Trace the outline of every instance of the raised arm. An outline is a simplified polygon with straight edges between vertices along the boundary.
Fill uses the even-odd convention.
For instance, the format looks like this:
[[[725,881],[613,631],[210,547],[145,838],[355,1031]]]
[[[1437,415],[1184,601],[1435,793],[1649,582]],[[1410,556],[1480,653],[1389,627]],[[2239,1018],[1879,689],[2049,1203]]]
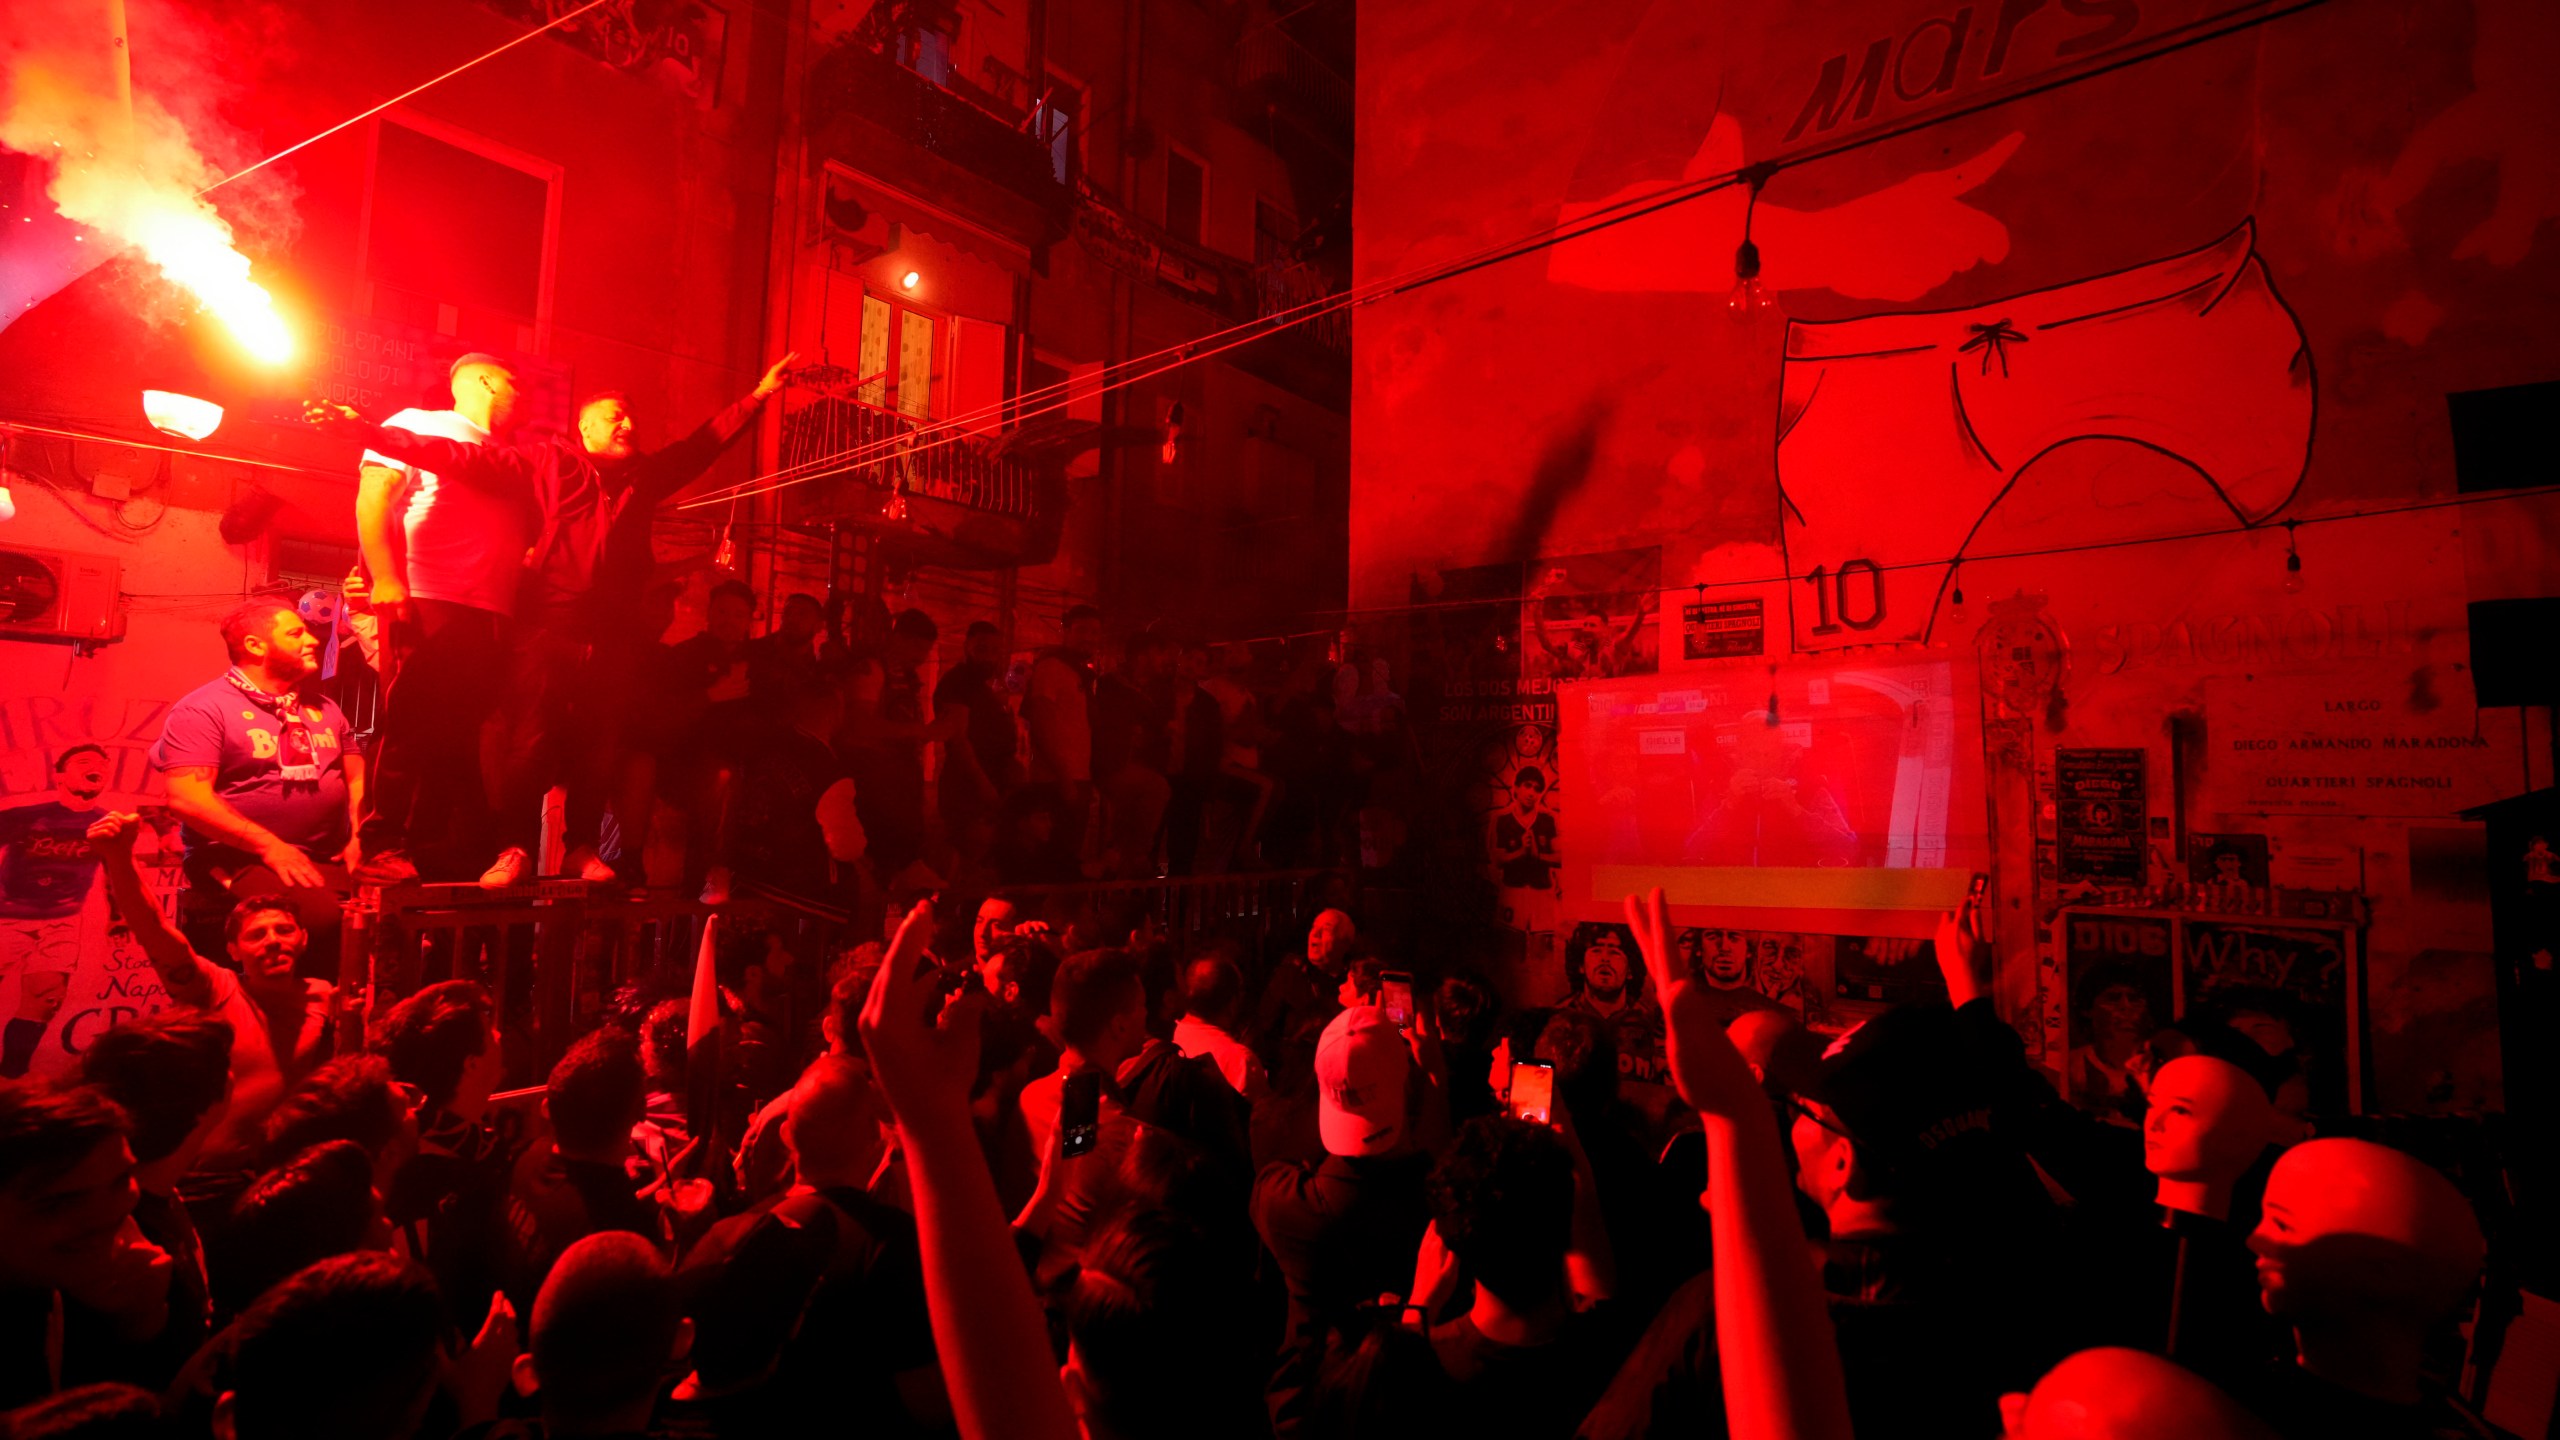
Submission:
[[[923,1013],[931,997],[913,974],[933,930],[932,906],[920,902],[903,921],[860,1016],[859,1029],[880,1091],[895,1118],[912,1186],[931,1328],[963,1440],[1077,1440],[1078,1428],[1056,1368],[1041,1311],[1019,1260],[971,1119],[968,1095],[976,1070],[983,989],[971,985],[932,1022]]]
[[[132,931],[172,999],[199,1010],[211,1006],[211,985],[200,960],[148,895],[133,859],[135,839],[142,825],[138,814],[109,812],[91,825],[86,838],[98,858],[116,911]]]
[[[643,503],[656,503],[691,483],[749,428],[766,400],[781,389],[785,372],[798,355],[792,351],[770,366],[750,393],[717,412],[685,437],[633,461],[629,473],[634,491]]]
[[[1680,1096],[1699,1111],[1707,1145],[1716,1345],[1730,1435],[1736,1440],[1849,1440],[1851,1431],[1842,1372],[1823,1294],[1795,1208],[1774,1117],[1748,1065],[1726,1036],[1704,986],[1686,975],[1671,952],[1664,894],[1656,887],[1642,904],[1629,895],[1624,909],[1666,1017],[1669,1065]]]
[[[415,433],[404,428],[368,423],[351,406],[312,401],[304,406],[305,419],[317,428],[436,474],[441,479],[480,488],[510,489],[531,482],[539,453],[552,442],[545,440],[525,444],[471,443]]]

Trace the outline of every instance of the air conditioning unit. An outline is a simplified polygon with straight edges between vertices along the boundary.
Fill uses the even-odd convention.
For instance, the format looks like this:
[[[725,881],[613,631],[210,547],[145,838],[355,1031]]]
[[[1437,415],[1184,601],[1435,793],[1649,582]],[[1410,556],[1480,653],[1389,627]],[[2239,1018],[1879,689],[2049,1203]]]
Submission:
[[[107,643],[124,639],[127,620],[121,603],[121,565],[115,558],[26,548],[0,547],[0,640],[58,641],[88,644]]]

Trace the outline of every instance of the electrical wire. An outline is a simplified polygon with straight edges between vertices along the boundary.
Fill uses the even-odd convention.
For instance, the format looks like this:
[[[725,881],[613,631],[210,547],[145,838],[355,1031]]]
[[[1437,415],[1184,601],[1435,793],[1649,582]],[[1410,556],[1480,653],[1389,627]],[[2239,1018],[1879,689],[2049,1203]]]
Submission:
[[[1371,304],[1637,219],[1740,183],[1862,149],[2171,55],[2315,8],[2328,0],[2298,0],[2285,5],[2248,4],[2170,29],[2135,52],[1840,140],[1646,192],[1455,260],[1422,267],[1230,327],[1116,365],[1139,366],[1173,355],[1173,363],[1112,379],[1107,366],[1087,393],[1071,394],[1076,378],[921,427],[904,436],[786,467],[682,504],[685,509],[774,491],[895,456],[912,458],[960,438],[955,432],[924,446],[912,443],[917,436],[981,424],[1013,410],[1017,421],[1060,412],[1069,406],[1344,309]],[[1247,330],[1254,332],[1238,342],[1210,344]],[[1022,408],[1032,397],[1042,397],[1036,408]]]
[[[605,0],[586,0],[586,3],[445,72],[311,136],[211,182],[196,193],[200,197],[255,172],[403,102],[609,2]]]
[[[1880,571],[1988,564],[1996,561],[2042,558],[2257,533],[2273,527],[2263,524],[2241,524],[2139,537],[2128,537],[2008,551],[1964,553],[1943,558],[1871,562]],[[2284,523],[2301,528],[2506,501],[2560,495],[2560,484],[2432,498],[2400,504],[2294,518]],[[1810,578],[1810,572],[1778,574],[1592,592],[1613,595],[1644,595],[1656,597],[1786,584]],[[1378,616],[1510,606],[1533,597],[1516,597],[1425,602],[1403,605],[1314,610],[1308,614]]]

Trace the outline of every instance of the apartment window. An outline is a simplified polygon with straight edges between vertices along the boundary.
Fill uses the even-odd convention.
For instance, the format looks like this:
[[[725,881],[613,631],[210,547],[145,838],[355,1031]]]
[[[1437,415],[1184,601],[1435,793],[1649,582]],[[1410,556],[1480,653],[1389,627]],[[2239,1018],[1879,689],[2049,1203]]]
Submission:
[[[466,316],[477,325],[493,319],[538,323],[546,300],[556,167],[510,155],[456,132],[437,134],[387,119],[379,125],[367,223],[366,274],[375,286],[375,312],[449,332]]]
[[[1265,266],[1286,262],[1297,238],[1298,228],[1294,218],[1283,208],[1266,199],[1258,197],[1256,203],[1254,249],[1253,257],[1256,264]]]
[[[939,364],[948,324],[940,317],[875,294],[865,294],[861,304],[859,352],[861,384],[855,397],[867,404],[892,409],[921,422],[948,408],[937,402],[944,377]]]
[[[1044,102],[1036,118],[1037,133],[1048,144],[1055,179],[1062,185],[1073,185],[1082,168],[1081,155],[1083,140],[1085,95],[1080,86],[1052,75],[1048,79]]]
[[[1166,156],[1166,174],[1164,208],[1164,228],[1177,239],[1196,245],[1202,242],[1205,187],[1205,168],[1202,163],[1168,145]]]

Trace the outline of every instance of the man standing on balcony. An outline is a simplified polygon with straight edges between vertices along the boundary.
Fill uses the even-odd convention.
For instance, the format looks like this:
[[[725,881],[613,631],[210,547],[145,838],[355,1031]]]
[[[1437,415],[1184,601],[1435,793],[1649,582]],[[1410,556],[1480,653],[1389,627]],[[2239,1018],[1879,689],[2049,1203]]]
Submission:
[[[467,831],[469,849],[480,848],[486,795],[480,736],[495,693],[488,680],[501,662],[501,635],[515,607],[524,548],[535,519],[532,497],[522,485],[457,481],[370,449],[360,462],[356,517],[373,613],[386,627],[385,695],[370,798],[361,822],[361,880],[395,885],[418,877],[411,846],[446,843],[456,827]],[[477,446],[513,424],[518,400],[515,375],[498,357],[475,351],[450,366],[451,410],[402,410],[385,423],[409,432]]]
[[[505,888],[524,879],[539,838],[541,796],[562,778],[570,790],[565,837],[568,873],[599,884],[616,878],[594,848],[614,769],[621,698],[646,637],[633,632],[654,558],[649,535],[654,507],[700,475],[748,428],[764,401],[779,390],[795,353],[771,365],[752,391],[673,444],[642,454],[635,445],[636,425],[627,397],[616,391],[593,395],[579,406],[576,439],[545,437],[475,446],[366,423],[348,406],[312,405],[310,417],[396,458],[475,484],[528,486],[539,516],[529,545],[497,701],[494,795],[500,851],[479,881],[486,888]]]

